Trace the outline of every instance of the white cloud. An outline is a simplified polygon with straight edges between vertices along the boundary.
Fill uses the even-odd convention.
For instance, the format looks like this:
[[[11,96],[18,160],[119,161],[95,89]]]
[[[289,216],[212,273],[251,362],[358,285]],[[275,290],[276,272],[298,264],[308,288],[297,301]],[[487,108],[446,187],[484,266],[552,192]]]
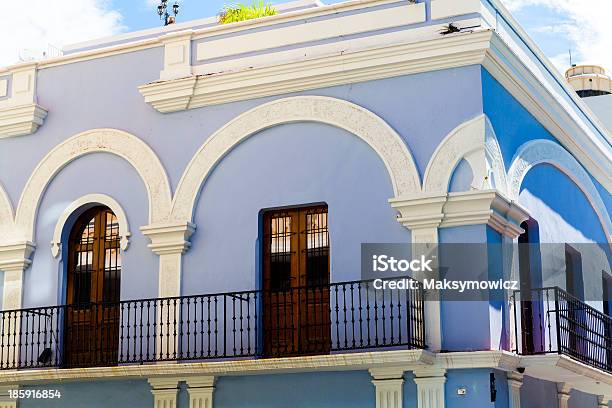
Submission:
[[[24,56],[24,50],[31,50],[35,55],[46,51],[49,45],[60,47],[67,44],[115,34],[125,29],[121,24],[122,17],[120,13],[110,8],[110,3],[105,0],[64,0],[60,2],[44,0],[20,0],[17,6],[19,10],[4,17],[0,29],[0,66],[6,66],[19,60],[20,53]]]
[[[527,12],[529,6],[544,6],[563,16],[558,25],[550,33],[560,33],[570,41],[567,47],[574,51],[574,62],[579,63],[603,65],[608,71],[612,73],[612,0],[502,0],[512,12],[520,10]],[[564,58],[562,55],[551,56],[551,60],[556,63],[559,68],[567,68],[567,53]],[[541,28],[542,30],[546,30],[545,26]]]

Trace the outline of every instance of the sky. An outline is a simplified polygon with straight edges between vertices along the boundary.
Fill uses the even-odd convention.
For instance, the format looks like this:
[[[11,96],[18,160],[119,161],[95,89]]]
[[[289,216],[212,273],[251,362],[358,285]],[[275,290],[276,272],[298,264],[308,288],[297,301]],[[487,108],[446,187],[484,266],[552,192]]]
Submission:
[[[49,48],[59,48],[63,45],[121,33],[154,27],[161,24],[156,12],[157,0],[19,0],[21,10],[4,19],[0,29],[0,67],[19,61],[19,57],[38,56]],[[560,70],[564,71],[569,65],[569,50],[571,49],[574,63],[592,63],[605,66],[612,74],[612,0],[502,0],[533,39]],[[234,1],[212,0],[181,0],[178,21],[184,21],[216,15],[225,5]],[[323,0],[327,4],[340,2],[337,0]],[[272,0],[271,4],[283,1]]]

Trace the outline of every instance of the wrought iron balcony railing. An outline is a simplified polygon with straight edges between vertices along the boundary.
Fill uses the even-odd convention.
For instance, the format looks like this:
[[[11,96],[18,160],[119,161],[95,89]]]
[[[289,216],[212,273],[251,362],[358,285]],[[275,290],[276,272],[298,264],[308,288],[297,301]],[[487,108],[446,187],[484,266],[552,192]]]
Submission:
[[[90,303],[1,311],[0,368],[5,369],[56,367],[62,368],[140,364],[162,361],[182,361],[216,359],[297,356],[393,347],[402,348],[424,348],[423,292],[421,288],[414,290],[375,290],[371,281],[355,281],[271,291],[260,290],[164,298],[122,301],[115,303]]]
[[[518,354],[529,355],[552,353],[563,354],[588,365],[612,373],[612,318],[587,304],[558,287],[551,287],[514,292],[515,336]]]

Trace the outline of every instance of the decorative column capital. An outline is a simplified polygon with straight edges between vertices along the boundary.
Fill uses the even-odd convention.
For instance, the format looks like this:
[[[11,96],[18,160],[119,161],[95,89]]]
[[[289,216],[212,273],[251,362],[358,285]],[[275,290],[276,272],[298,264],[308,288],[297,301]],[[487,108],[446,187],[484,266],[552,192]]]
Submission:
[[[570,394],[572,389],[572,387],[566,383],[557,383],[557,389],[558,407],[561,408],[568,408],[569,404],[569,400],[571,396]]]
[[[403,405],[403,399],[404,369],[396,367],[382,367],[378,368],[373,368],[369,370],[370,374],[373,378],[372,383],[374,385],[376,394],[376,408],[401,408]]]
[[[30,258],[36,247],[36,245],[29,241],[24,241],[22,242],[0,245],[0,270],[7,271],[22,271],[28,268],[31,263]]]
[[[187,222],[178,223],[156,224],[140,227],[141,232],[149,238],[151,242],[148,246],[152,251],[159,255],[168,254],[184,254],[190,247],[189,239],[196,229],[195,223]]]
[[[507,375],[508,389],[509,408],[520,408],[521,404],[520,395],[520,391],[523,384],[523,375],[519,373],[513,372],[508,372]]]
[[[154,408],[171,408],[176,407],[179,386],[178,388],[179,378],[149,378],[148,381],[151,386],[151,391],[154,397]]]
[[[187,385],[187,391],[189,395],[189,408],[213,408],[213,394],[214,394],[216,378],[213,376],[200,376],[196,377],[190,377],[186,379]]]
[[[390,205],[399,212],[398,221],[407,228],[414,230],[438,228],[444,216],[442,210],[447,198],[447,194],[423,194],[416,196],[405,196],[389,199]]]
[[[414,380],[417,385],[417,404],[418,408],[445,408],[445,395],[446,369],[435,367],[429,367],[416,370],[414,370]]]
[[[523,231],[520,227],[521,223],[529,218],[529,214],[520,205],[504,196],[497,190],[475,190],[466,192],[449,193],[447,201],[443,208],[444,218],[440,227],[452,227],[466,225],[486,224],[503,235],[513,239],[517,238]]]
[[[404,196],[390,199],[389,202],[393,208],[397,210],[399,214],[397,221],[410,230],[412,237],[412,243],[427,244],[436,244],[438,241],[438,228],[443,219],[444,215],[442,210],[447,198],[447,194],[421,194],[421,195],[409,197]]]

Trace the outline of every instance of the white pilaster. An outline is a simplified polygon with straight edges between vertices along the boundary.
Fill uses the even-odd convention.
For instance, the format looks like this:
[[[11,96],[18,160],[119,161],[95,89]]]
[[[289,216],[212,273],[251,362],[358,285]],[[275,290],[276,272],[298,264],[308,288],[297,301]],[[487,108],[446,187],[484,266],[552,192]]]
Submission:
[[[9,394],[9,390],[13,389],[17,389],[20,387],[16,385],[10,385],[8,386],[4,386],[0,387],[0,408],[17,408],[18,404],[16,399],[11,399]]]
[[[417,385],[417,408],[445,408],[445,395],[446,369],[429,368],[431,369],[414,370],[415,379],[414,380]]]
[[[186,30],[167,34],[162,37],[162,42],[164,45],[164,68],[160,74],[160,80],[170,80],[188,77],[192,75],[191,56],[191,39],[193,34],[193,30]]]
[[[148,381],[151,386],[151,391],[154,397],[154,408],[176,408],[178,391],[178,384],[179,380],[176,378],[149,378]]]
[[[150,238],[151,242],[148,246],[152,251],[159,255],[159,265],[158,298],[180,297],[181,285],[182,256],[191,245],[188,240],[195,230],[195,224],[187,222],[159,225],[151,225],[141,228],[142,233]],[[179,331],[169,325],[179,321],[178,316],[179,311],[174,302],[166,302],[160,299],[157,310],[157,334],[156,352],[160,359],[174,356],[177,349],[177,338],[165,335]]]
[[[521,408],[521,399],[520,392],[523,382],[523,378],[522,374],[511,372],[507,373],[508,389],[508,398],[509,408]]]
[[[558,408],[568,408],[569,406],[570,393],[571,391],[571,386],[568,385],[564,383],[557,383],[557,390]]]
[[[2,310],[17,310],[22,308],[23,286],[23,275],[25,270],[30,266],[31,262],[30,257],[36,247],[33,243],[26,241],[24,242],[0,246],[0,270],[4,272],[4,281],[2,303]],[[20,332],[20,312],[15,312],[7,314],[3,320],[3,333],[2,344],[9,346],[3,354],[1,364],[3,368],[8,368],[16,366],[18,361],[19,339],[18,333]]]
[[[187,391],[189,395],[189,408],[213,408],[213,400],[215,377],[213,376],[203,376],[201,377],[194,377],[186,379],[187,385]]]
[[[612,401],[612,395],[599,395],[598,398],[598,408],[608,408],[609,406],[609,402]]]
[[[447,194],[433,194],[414,197],[408,197],[396,198],[389,200],[391,206],[399,212],[398,222],[410,230],[413,249],[413,257],[424,255],[429,259],[433,259],[437,265],[438,228],[444,216],[442,210],[447,198]],[[439,299],[434,291],[429,291],[424,306],[425,330],[425,342],[430,351],[439,351],[442,346],[441,311]],[[424,278],[417,276],[418,280]]]
[[[369,371],[373,379],[372,382],[375,388],[376,396],[376,408],[402,408],[403,404],[403,391],[404,377],[403,379],[404,370],[400,368],[378,368],[370,369]]]

